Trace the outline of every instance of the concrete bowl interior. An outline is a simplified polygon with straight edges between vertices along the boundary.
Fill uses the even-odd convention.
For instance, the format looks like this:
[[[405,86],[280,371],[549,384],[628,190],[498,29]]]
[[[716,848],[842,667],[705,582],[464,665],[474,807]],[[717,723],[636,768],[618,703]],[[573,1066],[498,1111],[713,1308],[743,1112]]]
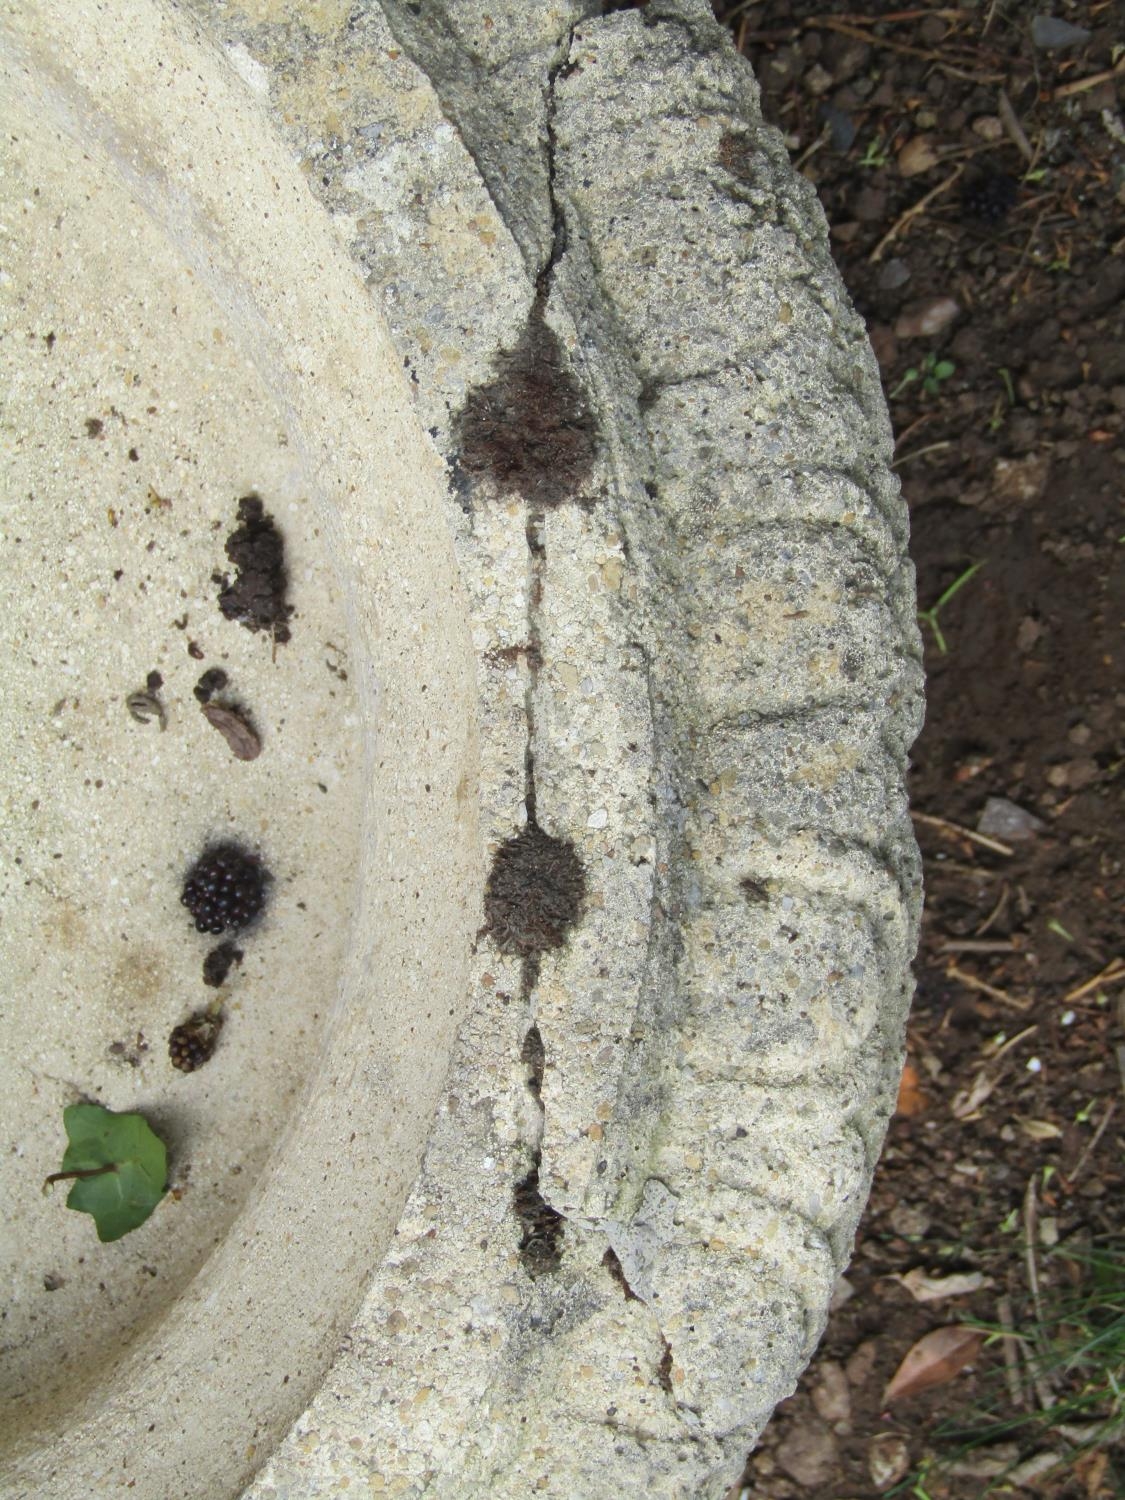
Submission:
[[[317,1381],[389,1236],[416,1170],[459,1017],[477,898],[472,667],[465,610],[441,516],[442,470],[411,414],[399,363],[358,279],[270,128],[213,53],[173,13],[140,2],[126,36],[32,6],[14,18],[1,55],[7,146],[0,189],[4,258],[0,352],[5,390],[1,648],[3,1049],[2,1078],[5,1321],[0,1416],[6,1494],[84,1494],[115,1469],[123,1444],[151,1449],[143,1493],[180,1493],[177,1475],[218,1494],[284,1429]],[[169,1144],[169,1194],[140,1230],[103,1246],[89,1217],[65,1209],[66,1183],[42,1191],[64,1151],[63,1108],[82,1099],[144,1114]],[[202,961],[217,939],[198,933],[179,899],[185,873],[207,844],[231,840],[258,856],[270,874],[264,914],[233,939],[243,956],[220,989],[203,985]],[[291,614],[287,629],[247,629],[217,604],[240,497],[256,494],[283,537]],[[216,999],[225,1019],[214,1058],[191,1074],[170,1066],[170,1030]],[[195,686],[214,667],[228,678],[219,700],[255,728],[262,753],[243,761],[202,712]],[[140,75],[164,80],[160,90],[134,88]],[[160,709],[130,696],[153,689]]]

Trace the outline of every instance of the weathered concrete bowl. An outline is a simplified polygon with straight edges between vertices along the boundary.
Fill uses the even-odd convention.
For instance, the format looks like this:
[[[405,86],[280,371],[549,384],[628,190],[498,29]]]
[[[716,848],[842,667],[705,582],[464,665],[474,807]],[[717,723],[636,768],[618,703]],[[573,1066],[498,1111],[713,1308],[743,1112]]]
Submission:
[[[467,614],[444,519],[445,477],[411,410],[400,361],[353,268],[262,114],[223,61],[162,6],[131,5],[115,20],[30,7],[4,38],[4,553],[4,1058],[5,1494],[109,1494],[124,1472],[147,1494],[222,1494],[285,1427],[330,1358],[415,1177],[465,998],[469,944],[479,920],[472,663]],[[146,1114],[170,1144],[172,1193],[139,1231],[101,1246],[91,1221],[40,1190],[63,1152],[62,1108],[81,1097]],[[245,957],[224,986],[226,1021],[214,1060],[188,1077],[169,1066],[169,1031],[216,996],[200,979],[208,946],[178,901],[185,871],[207,842],[233,837],[260,854],[272,876],[266,916],[236,940]],[[234,571],[223,548],[247,492],[258,492],[284,537],[293,615],[287,643],[223,617],[212,573]],[[214,666],[261,737],[258,759],[240,761],[204,716],[192,688]],[[156,670],[167,724],[132,717],[126,703]]]
[[[625,12],[593,0],[369,0],[33,0],[5,17],[4,316],[4,847],[6,1324],[3,1496],[292,1499],[349,1494],[720,1496],[815,1347],[863,1205],[897,1085],[919,900],[918,867],[902,782],[922,700],[912,572],[877,367],[831,262],[819,205],[758,113],[756,84],[701,0],[658,0]],[[63,1108],[81,1097],[144,1112],[170,1142],[172,1192],[139,1230],[108,1246],[42,1182],[60,1164]],[[270,868],[269,902],[220,993],[226,1018],[214,1058],[186,1076],[169,1066],[168,1032],[217,993],[200,976],[207,945],[178,903],[185,872],[207,843],[235,838]],[[218,603],[242,496],[259,495],[287,548],[291,639],[226,618]],[[262,749],[243,762],[202,714],[194,689],[214,665]],[[166,726],[136,698],[156,672]]]

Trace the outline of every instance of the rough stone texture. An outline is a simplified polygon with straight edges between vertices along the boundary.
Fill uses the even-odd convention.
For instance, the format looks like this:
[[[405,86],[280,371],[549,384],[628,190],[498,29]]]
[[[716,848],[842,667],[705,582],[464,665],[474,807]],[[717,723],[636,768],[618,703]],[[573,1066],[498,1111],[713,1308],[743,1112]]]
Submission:
[[[904,511],[889,469],[891,441],[874,362],[830,260],[819,206],[758,114],[756,83],[700,3],[662,3],[602,18],[593,4],[411,6],[392,0],[354,26],[318,42],[349,80],[333,129],[292,107],[308,62],[224,9],[229,38],[263,63],[271,92],[416,375],[419,409],[457,478],[459,413],[542,308],[596,417],[600,462],[572,499],[545,511],[498,479],[461,474],[454,524],[480,652],[484,822],[492,850],[530,817],[577,847],[587,870],[587,913],[568,946],[525,968],[480,940],[474,1002],[419,1183],[328,1384],[248,1492],[257,1500],[334,1493],[345,1477],[375,1493],[722,1495],[746,1449],[810,1356],[850,1245],[894,1093],[920,884],[901,777],[920,714],[920,668]],[[537,1276],[512,1207],[515,1187],[534,1166],[542,1200],[563,1217],[558,1268]],[[542,1044],[541,1080],[520,1056],[532,1024]]]
[[[586,870],[585,912],[566,947],[521,962],[480,935],[472,971],[473,996],[420,1177],[326,1384],[247,1491],[248,1500],[361,1494],[721,1496],[737,1476],[746,1450],[810,1357],[850,1246],[895,1093],[919,900],[919,872],[903,791],[904,756],[920,722],[921,682],[912,575],[876,365],[832,266],[816,198],[758,115],[756,84],[701,0],[664,0],[602,17],[596,3],[321,4],[191,0],[192,9],[277,120],[383,310],[414,382],[418,413],[450,467],[449,520],[471,612],[481,715],[481,887],[495,849],[530,820],[575,846]],[[560,390],[577,381],[595,421],[599,456],[568,502],[547,509],[480,464],[461,469],[462,413],[539,316],[557,338]],[[544,1250],[542,1204],[558,1215],[556,1255]]]

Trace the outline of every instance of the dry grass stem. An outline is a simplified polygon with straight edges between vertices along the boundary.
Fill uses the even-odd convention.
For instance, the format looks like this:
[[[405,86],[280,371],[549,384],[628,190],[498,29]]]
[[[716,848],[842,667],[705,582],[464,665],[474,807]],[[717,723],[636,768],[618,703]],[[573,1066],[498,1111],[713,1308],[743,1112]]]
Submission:
[[[1096,1148],[1109,1124],[1116,1110],[1117,1103],[1116,1099],[1110,1099],[1101,1121],[1082,1153],[1073,1172],[1068,1177],[1068,1181],[1072,1186],[1084,1169],[1088,1160]]]
[[[1011,1402],[1016,1410],[1026,1410],[1029,1403],[1021,1380],[1018,1352],[1019,1341],[1015,1336],[1015,1328],[1010,1297],[1004,1295],[997,1300],[997,1319],[1004,1331],[1004,1336],[1001,1342],[1005,1368],[1005,1377]]]
[[[1031,999],[1019,999],[996,987],[960,969],[952,963],[945,968],[945,974],[947,978],[955,979],[969,989],[985,994],[1001,1003],[1021,1012],[1026,1012],[1032,1004]]]
[[[892,468],[896,468],[905,463],[929,453],[949,448],[953,443],[949,440],[942,440],[915,450],[894,459],[892,463]]]
[[[948,940],[941,945],[940,951],[944,953],[967,953],[992,954],[1017,953],[1021,951],[1019,944],[1011,941],[966,939],[964,940]]]
[[[1055,89],[1053,96],[1054,100],[1058,101],[1068,98],[1121,76],[1125,71],[1125,58],[1114,67],[1061,86]]]
[[[1006,911],[1010,897],[1010,887],[1005,883],[999,897],[991,911],[983,923],[976,930],[975,937],[981,938]]]
[[[912,810],[911,815],[915,821],[967,839],[1006,857],[1011,857],[1014,852],[1012,848],[1004,843],[945,819]]]
[[[1034,160],[1034,152],[1021,125],[1005,90],[1001,88],[998,94],[998,115],[1008,135],[1029,163]]]
[[[1065,1002],[1071,1002],[1081,998],[1102,984],[1112,984],[1125,980],[1125,960],[1118,956],[1111,960],[1109,964],[1094,976],[1066,994],[1064,998]]]
[[[941,183],[924,195],[920,200],[905,211],[878,242],[867,258],[870,264],[875,264],[880,261],[884,252],[911,221],[925,211],[931,201],[945,192],[956,183],[965,169],[962,163]]]

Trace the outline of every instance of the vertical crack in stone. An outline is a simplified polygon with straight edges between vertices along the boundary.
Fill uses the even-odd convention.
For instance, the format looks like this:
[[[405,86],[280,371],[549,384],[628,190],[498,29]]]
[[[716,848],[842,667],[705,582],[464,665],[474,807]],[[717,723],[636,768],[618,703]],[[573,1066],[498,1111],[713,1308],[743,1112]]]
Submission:
[[[546,1202],[539,1191],[539,1155],[537,1151],[535,1163],[525,1177],[516,1185],[513,1202],[515,1211],[523,1227],[519,1251],[525,1270],[533,1278],[555,1272],[561,1263],[561,1242],[565,1218]]]
[[[597,428],[585,389],[575,375],[559,337],[545,319],[558,265],[567,247],[566,221],[557,197],[555,121],[557,80],[569,57],[573,38],[572,28],[549,75],[545,103],[546,190],[550,214],[551,249],[535,277],[535,295],[523,330],[515,346],[497,355],[492,378],[469,393],[456,419],[457,476],[471,485],[483,481],[498,494],[518,493],[535,512],[578,501],[597,455]]]
[[[626,1301],[636,1301],[647,1307],[647,1302],[634,1291],[626,1276],[620,1260],[613,1248],[609,1246],[602,1257],[602,1264],[623,1292]],[[673,1362],[673,1352],[667,1337],[656,1327],[662,1346],[662,1354],[656,1368],[656,1379],[661,1388],[669,1395],[674,1395],[672,1376]]]
[[[638,1294],[634,1292],[627,1279],[619,1258],[615,1251],[611,1247],[606,1249],[602,1259],[602,1263],[609,1273],[611,1277],[621,1288],[627,1301],[642,1301]]]
[[[559,77],[570,67],[569,60],[573,48],[575,27],[571,26],[557,60],[549,72],[545,114],[547,190],[550,208],[552,241],[550,254],[537,280],[537,289],[544,296],[549,293],[556,269],[566,249],[567,241],[566,223],[558,201],[556,178],[557,141],[555,125],[557,110],[557,85]]]
[[[545,1050],[540,1031],[537,1025],[533,1024],[526,1034],[521,1049],[521,1061],[531,1070],[527,1085],[536,1099],[540,1099],[545,1066]]]
[[[565,1217],[545,1201],[540,1191],[541,1145],[537,1145],[528,1172],[514,1186],[513,1209],[523,1228],[518,1250],[526,1273],[533,1279],[556,1272],[561,1262]],[[521,1050],[521,1059],[529,1070],[527,1086],[535,1101],[541,1122],[544,1114],[541,1094],[545,1063],[545,1052],[541,1034],[533,1023],[525,1035]],[[533,971],[537,978],[538,958],[524,960],[525,981]]]
[[[539,826],[535,760],[536,704],[543,654],[540,625],[546,569],[545,511],[578,498],[592,470],[597,450],[596,426],[587,395],[571,369],[561,341],[545,319],[557,267],[566,249],[566,224],[555,193],[555,83],[569,55],[574,36],[572,27],[550,72],[545,103],[546,173],[551,225],[551,249],[536,276],[535,293],[526,325],[515,347],[498,355],[491,380],[470,392],[455,422],[458,478],[483,483],[495,494],[517,493],[528,507],[525,535],[529,561],[525,773],[526,826],[496,851],[485,888],[485,931],[501,949],[521,957],[521,997],[531,1014],[543,952],[562,945],[581,913],[586,893],[585,871],[571,842],[553,837]],[[535,1278],[558,1270],[565,1217],[545,1201],[540,1189],[544,1109],[542,1089],[546,1060],[542,1034],[533,1020],[521,1046],[521,1060],[529,1070],[527,1084],[541,1119],[528,1172],[514,1185],[513,1209],[522,1226],[519,1253],[526,1272]]]
[[[537,795],[535,773],[536,698],[543,659],[542,634],[540,626],[546,559],[542,512],[532,512],[528,516],[525,533],[529,562],[527,633],[529,646],[527,687],[525,694],[526,738],[525,755],[525,802],[529,827],[537,822]]]
[[[673,1393],[672,1373],[673,1363],[673,1352],[668,1340],[662,1336],[663,1342],[663,1353],[657,1369],[657,1377],[662,1388],[669,1394]]]

